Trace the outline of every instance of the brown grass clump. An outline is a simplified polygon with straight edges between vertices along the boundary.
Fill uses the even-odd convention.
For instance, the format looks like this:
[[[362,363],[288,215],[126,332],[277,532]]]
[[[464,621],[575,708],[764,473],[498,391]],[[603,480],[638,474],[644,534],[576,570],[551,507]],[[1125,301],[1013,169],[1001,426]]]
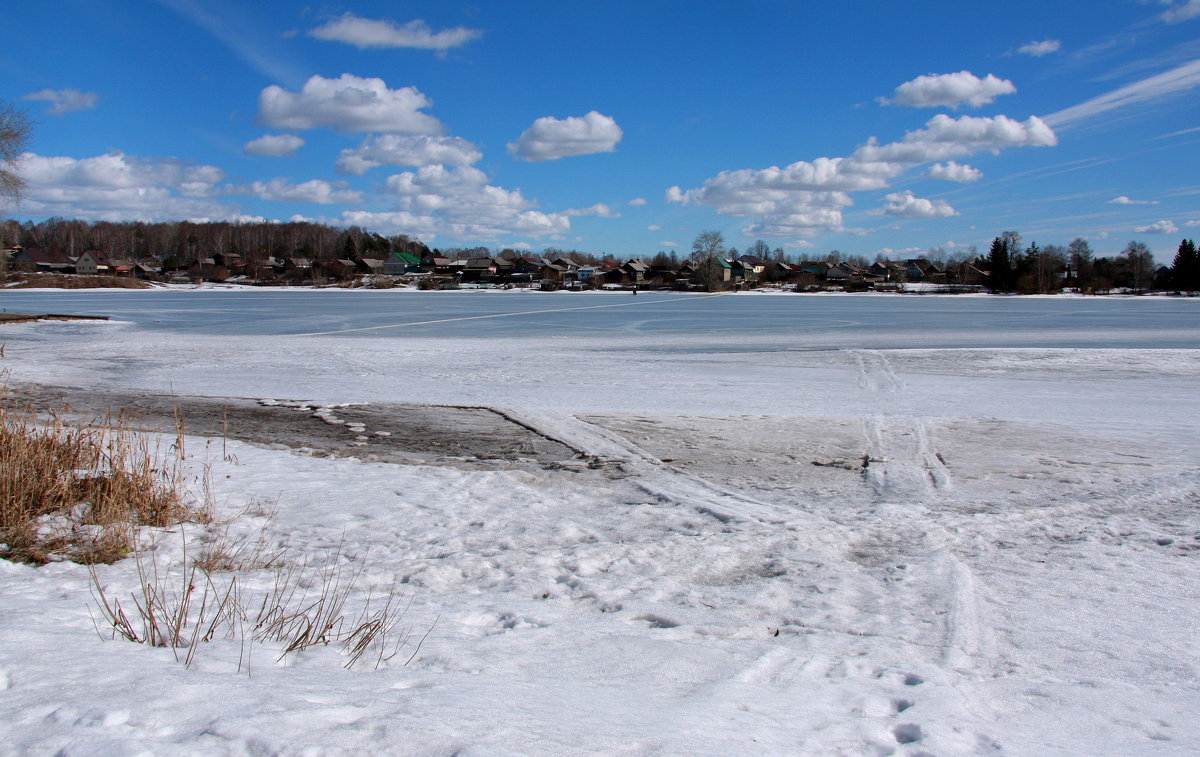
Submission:
[[[122,415],[112,424],[96,422],[72,425],[57,417],[42,420],[32,411],[0,407],[0,558],[39,564],[59,560],[71,560],[83,563],[112,562],[131,551],[138,526],[165,527],[179,522],[188,515],[179,493],[179,460],[150,447],[147,437],[136,435]]]
[[[66,289],[111,288],[138,289],[151,288],[152,284],[136,278],[126,277],[91,275],[72,275],[36,273],[24,275],[18,282],[12,284],[10,288],[59,288]]]
[[[264,592],[247,592],[236,575],[206,571],[198,561],[189,561],[185,551],[183,562],[160,569],[154,556],[132,555],[138,571],[138,586],[125,600],[105,588],[95,567],[90,568],[97,615],[92,616],[99,633],[145,645],[172,649],[177,659],[190,667],[201,644],[219,639],[239,642],[242,650],[237,669],[249,671],[252,643],[272,645],[278,652],[277,663],[289,655],[316,647],[337,646],[347,658],[344,667],[350,669],[365,658],[377,668],[397,656],[412,636],[411,629],[401,627],[409,606],[399,601],[395,585],[380,594],[369,588],[357,614],[348,614],[345,608],[363,569],[343,569],[340,549],[319,566],[277,565],[273,570],[273,585]],[[404,664],[412,661],[432,629],[431,625]]]

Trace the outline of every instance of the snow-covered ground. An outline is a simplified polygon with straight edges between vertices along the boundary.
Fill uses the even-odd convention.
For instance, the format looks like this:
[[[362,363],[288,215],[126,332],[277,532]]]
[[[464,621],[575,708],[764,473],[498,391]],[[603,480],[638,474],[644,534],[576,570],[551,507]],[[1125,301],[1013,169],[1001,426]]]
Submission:
[[[18,382],[309,402],[485,405],[581,454],[554,466],[398,465],[371,461],[372,427],[347,429],[347,438],[365,438],[361,457],[331,459],[230,441],[189,440],[194,476],[207,478],[231,533],[286,542],[295,561],[337,558],[362,567],[361,586],[399,584],[411,637],[398,656],[345,671],[346,656],[330,646],[274,661],[279,650],[251,644],[249,666],[235,640],[207,643],[187,669],[172,652],[99,637],[86,568],[0,564],[0,752],[59,754],[443,754],[1182,755],[1200,752],[1200,431],[1200,302],[1128,302],[1123,311],[1073,310],[1039,299],[1004,300],[1006,319],[992,330],[972,322],[972,345],[953,333],[967,303],[996,303],[991,298],[899,298],[911,319],[846,296],[766,308],[785,335],[749,320],[672,327],[671,301],[503,297],[458,312],[400,313],[389,298],[355,292],[385,310],[330,317],[311,303],[268,335],[193,298],[193,315],[139,306],[136,291],[108,301],[132,314],[120,322],[4,326],[5,366]],[[381,326],[470,316],[460,330],[430,338]],[[136,564],[129,560],[99,569],[100,580],[116,594],[136,585]],[[184,533],[165,533],[149,559],[178,562]],[[792,298],[714,298],[748,308]],[[249,589],[269,583],[267,570],[240,576]],[[1141,324],[1138,309],[1167,308],[1157,320]],[[1166,331],[1171,349],[1140,348]],[[229,336],[207,326],[225,317]]]

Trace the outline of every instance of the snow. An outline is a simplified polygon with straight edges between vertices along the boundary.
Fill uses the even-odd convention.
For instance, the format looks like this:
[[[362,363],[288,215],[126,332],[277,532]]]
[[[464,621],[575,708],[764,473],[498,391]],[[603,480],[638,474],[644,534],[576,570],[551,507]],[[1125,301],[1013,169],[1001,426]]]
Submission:
[[[888,307],[851,296],[688,299],[554,296],[466,294],[292,293],[272,308],[254,294],[129,293],[52,300],[55,310],[114,312],[122,323],[43,322],[4,327],[5,362],[15,382],[261,399],[271,406],[308,406],[363,453],[337,458],[228,440],[188,439],[194,489],[207,482],[232,535],[284,545],[292,560],[338,560],[364,570],[350,603],[361,602],[367,585],[399,587],[408,639],[395,659],[345,670],[346,657],[333,646],[277,658],[272,645],[253,645],[247,671],[235,640],[206,644],[187,668],[172,653],[97,635],[88,569],[63,563],[37,568],[0,562],[0,752],[39,754],[417,754],[1186,755],[1200,750],[1200,520],[1198,500],[1200,301],[976,298],[890,298]],[[386,402],[485,406],[580,453],[558,465],[401,465],[371,461],[371,445],[391,432],[386,425],[342,420],[339,404]],[[206,538],[198,526],[157,534],[147,556],[166,569]],[[136,564],[128,560],[97,570],[102,583],[118,595],[136,586]],[[249,592],[267,586],[271,572],[252,569],[240,577]],[[374,327],[436,320],[436,334]],[[10,311],[39,301],[5,294]]]

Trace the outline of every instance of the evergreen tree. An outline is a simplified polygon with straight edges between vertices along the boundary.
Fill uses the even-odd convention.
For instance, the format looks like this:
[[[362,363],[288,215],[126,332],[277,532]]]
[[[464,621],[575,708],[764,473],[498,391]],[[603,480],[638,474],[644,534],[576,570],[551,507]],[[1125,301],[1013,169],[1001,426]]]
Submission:
[[[1015,256],[1020,252],[1020,236],[1017,232],[1007,231],[994,239],[989,253],[988,262],[989,269],[988,284],[993,291],[1010,292],[1015,289],[1015,273],[1013,269]]]
[[[1200,290],[1200,259],[1195,242],[1185,238],[1180,244],[1172,265],[1171,277],[1172,285],[1177,289],[1184,291],[1195,291]]]

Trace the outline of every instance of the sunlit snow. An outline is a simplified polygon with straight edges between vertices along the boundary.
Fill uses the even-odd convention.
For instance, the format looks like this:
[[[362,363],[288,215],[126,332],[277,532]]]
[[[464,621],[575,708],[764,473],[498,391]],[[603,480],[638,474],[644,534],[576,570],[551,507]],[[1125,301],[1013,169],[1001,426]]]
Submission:
[[[364,582],[400,585],[416,655],[347,671],[335,648],[305,652],[280,664],[264,649],[239,673],[237,643],[213,642],[186,669],[171,652],[100,637],[93,626],[87,569],[64,562],[37,568],[0,562],[0,720],[8,752],[74,754],[845,754],[1193,754],[1200,749],[1200,475],[1200,298],[1095,298],[613,295],[375,292],[156,291],[0,294],[6,310],[108,314],[111,322],[48,322],[3,326],[4,364],[14,383],[259,400],[269,407],[308,407],[362,453],[334,458],[229,440],[187,442],[194,475],[210,479],[214,500],[237,532],[269,531],[309,560],[340,552],[364,566]],[[337,415],[342,403],[483,406],[572,450],[557,466],[450,460],[418,466],[371,461],[371,446],[392,430]],[[108,586],[132,588],[136,569],[129,561],[99,569]],[[172,560],[183,534],[160,534],[157,559]]]

